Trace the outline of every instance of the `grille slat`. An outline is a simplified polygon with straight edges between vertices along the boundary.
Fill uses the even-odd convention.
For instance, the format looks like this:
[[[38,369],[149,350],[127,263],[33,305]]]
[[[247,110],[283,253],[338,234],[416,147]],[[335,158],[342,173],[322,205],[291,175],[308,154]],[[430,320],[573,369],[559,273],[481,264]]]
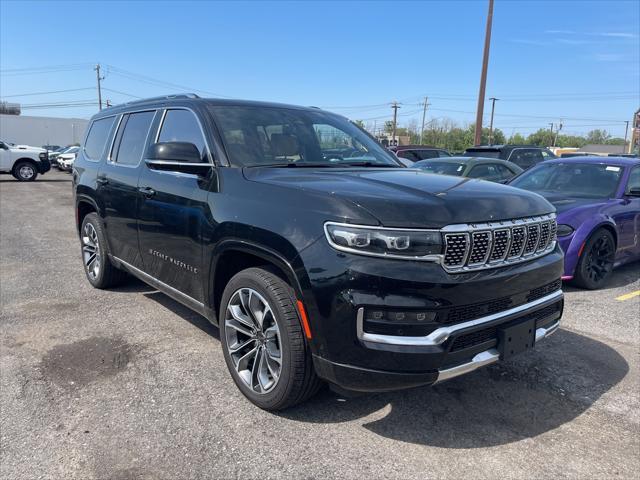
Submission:
[[[545,216],[479,225],[458,225],[444,229],[445,252],[443,259],[443,265],[446,270],[453,272],[495,267],[530,259],[547,253],[555,247],[556,237],[556,224],[555,215],[551,214]]]

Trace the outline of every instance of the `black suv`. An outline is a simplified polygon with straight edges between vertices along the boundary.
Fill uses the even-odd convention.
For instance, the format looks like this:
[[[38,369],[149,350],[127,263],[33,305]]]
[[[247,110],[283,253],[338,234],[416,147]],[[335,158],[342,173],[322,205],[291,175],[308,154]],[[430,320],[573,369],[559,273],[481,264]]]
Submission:
[[[146,100],[109,108],[94,116],[74,165],[73,180],[77,224],[87,279],[96,288],[114,287],[128,272],[196,311],[219,326],[223,352],[232,377],[244,395],[263,409],[280,409],[305,400],[317,390],[323,380],[348,390],[381,391],[437,383],[526,350],[557,329],[564,304],[561,288],[562,254],[556,242],[554,208],[540,196],[523,190],[482,181],[430,174],[400,167],[393,156],[346,118],[317,109],[246,101],[200,99],[187,94]]]
[[[465,150],[463,156],[497,158],[509,161],[516,164],[521,168],[525,170],[543,161],[558,158],[549,149],[532,145],[494,145],[490,146],[481,146],[471,147]]]

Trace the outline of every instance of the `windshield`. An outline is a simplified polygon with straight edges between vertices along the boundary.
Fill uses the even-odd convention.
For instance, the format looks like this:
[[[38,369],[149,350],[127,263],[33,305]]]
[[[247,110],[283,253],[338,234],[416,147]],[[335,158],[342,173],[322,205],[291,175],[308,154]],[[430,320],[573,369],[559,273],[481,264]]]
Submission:
[[[242,106],[211,106],[211,110],[220,129],[230,162],[236,166],[246,167],[269,166],[352,166],[401,167],[391,153],[385,151],[375,140],[362,130],[344,118],[325,112],[281,108]]]
[[[622,167],[603,164],[559,163],[540,164],[540,165],[520,175],[509,185],[540,193],[559,193],[569,196],[588,198],[610,198],[614,196],[622,174]]]
[[[464,163],[441,162],[435,161],[422,161],[416,162],[413,166],[413,168],[419,168],[426,171],[430,173],[438,174],[442,174],[456,176],[461,176],[464,170]]]

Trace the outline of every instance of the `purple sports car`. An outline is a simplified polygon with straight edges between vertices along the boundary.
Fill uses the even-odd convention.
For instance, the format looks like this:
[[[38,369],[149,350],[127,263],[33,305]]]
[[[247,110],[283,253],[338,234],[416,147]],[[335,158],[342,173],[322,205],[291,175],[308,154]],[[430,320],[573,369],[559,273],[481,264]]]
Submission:
[[[640,259],[640,159],[634,158],[585,156],[552,160],[541,163],[512,180],[509,185],[540,193],[557,208],[558,240],[565,254],[565,262],[563,280],[573,280],[575,284],[584,288],[595,289],[603,286],[615,266]]]

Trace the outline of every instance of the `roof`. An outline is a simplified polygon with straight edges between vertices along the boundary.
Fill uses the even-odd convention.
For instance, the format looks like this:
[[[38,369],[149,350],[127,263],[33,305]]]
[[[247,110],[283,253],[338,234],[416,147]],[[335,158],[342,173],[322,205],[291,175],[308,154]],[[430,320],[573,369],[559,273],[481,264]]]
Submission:
[[[508,165],[516,165],[506,160],[502,159],[487,157],[471,157],[455,156],[453,157],[443,157],[433,158],[421,160],[415,163],[420,163],[424,164],[431,163],[445,163],[458,164],[462,163],[467,164],[486,163],[496,163]]]
[[[470,147],[466,149],[466,151],[481,150],[495,151],[499,151],[504,149],[523,148],[536,148],[541,149],[547,147],[541,147],[534,145],[505,144],[501,145],[482,145]]]
[[[613,154],[618,153],[622,153],[623,146],[621,145],[592,144],[589,144],[584,146],[577,150],[577,152],[594,153],[602,153],[607,154],[611,153]]]
[[[603,164],[615,166],[631,166],[640,165],[640,158],[615,157],[592,156],[586,155],[581,157],[560,158],[548,160],[542,163],[574,163],[578,164],[582,163],[597,164]]]
[[[397,146],[397,150],[406,150],[410,149],[423,150],[446,150],[446,149],[433,146],[426,145],[422,145],[411,144],[407,145],[403,145]]]
[[[96,116],[106,116],[116,114],[136,108],[141,107],[152,107],[176,105],[184,106],[204,104],[218,106],[242,106],[272,108],[280,108],[315,111],[324,111],[317,107],[309,106],[308,107],[302,106],[260,101],[233,99],[201,98],[194,94],[176,94],[133,101],[106,108],[99,112]]]

